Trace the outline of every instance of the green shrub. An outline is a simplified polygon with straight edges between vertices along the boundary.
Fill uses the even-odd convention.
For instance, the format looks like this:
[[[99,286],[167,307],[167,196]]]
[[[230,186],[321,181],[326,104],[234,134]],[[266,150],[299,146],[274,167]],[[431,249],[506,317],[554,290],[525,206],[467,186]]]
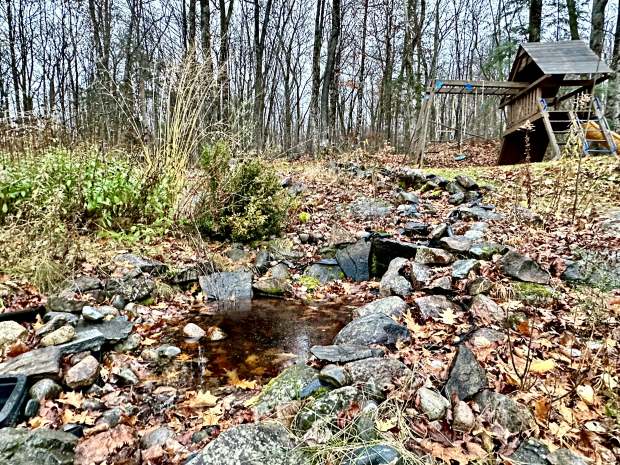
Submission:
[[[221,141],[204,149],[201,162],[205,170],[206,179],[201,194],[201,200],[197,213],[198,223],[202,232],[213,237],[230,238],[235,241],[247,242],[268,237],[281,231],[290,204],[287,191],[283,189],[273,167],[266,163],[259,157],[253,157],[234,163],[228,143]]]

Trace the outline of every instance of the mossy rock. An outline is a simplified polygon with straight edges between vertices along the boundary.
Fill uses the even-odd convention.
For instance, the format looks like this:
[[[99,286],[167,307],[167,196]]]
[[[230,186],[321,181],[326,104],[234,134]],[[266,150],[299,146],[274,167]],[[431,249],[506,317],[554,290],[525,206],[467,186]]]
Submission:
[[[261,415],[266,414],[275,406],[294,400],[305,386],[318,376],[318,371],[302,363],[296,364],[287,369],[278,376],[270,381],[263,389],[253,406]]]
[[[503,324],[504,326],[513,330],[517,330],[520,325],[527,321],[527,315],[522,312],[516,312],[511,314],[504,320]]]
[[[544,306],[551,305],[559,296],[558,292],[549,286],[533,283],[519,282],[513,281],[511,284],[516,299],[527,305],[538,306]]]

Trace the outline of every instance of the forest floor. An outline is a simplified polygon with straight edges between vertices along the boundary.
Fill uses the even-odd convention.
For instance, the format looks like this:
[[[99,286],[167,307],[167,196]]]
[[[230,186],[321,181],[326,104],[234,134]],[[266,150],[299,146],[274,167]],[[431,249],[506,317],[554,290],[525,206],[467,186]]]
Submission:
[[[501,329],[506,339],[494,341],[474,337],[466,343],[485,370],[491,388],[532,409],[536,423],[517,435],[499,427],[480,414],[474,429],[468,433],[454,431],[450,415],[441,421],[432,421],[420,413],[419,401],[410,385],[393,384],[388,395],[402,411],[382,411],[376,425],[386,441],[398,442],[412,454],[429,454],[453,463],[499,463],[514,452],[525,436],[537,437],[552,451],[563,447],[577,451],[593,464],[612,464],[620,461],[620,399],[618,395],[620,331],[620,290],[571,284],[559,279],[577,250],[606,250],[620,247],[620,236],[606,233],[599,227],[620,204],[620,165],[617,158],[601,157],[517,166],[492,166],[497,147],[487,143],[468,145],[464,162],[454,162],[455,147],[445,145],[429,156],[424,171],[451,180],[458,174],[468,174],[478,185],[491,187],[483,203],[494,205],[504,219],[490,222],[485,241],[507,245],[535,260],[550,275],[555,297],[543,305],[530,305],[516,298],[509,279],[500,272],[493,259],[484,261],[478,273],[495,283],[489,295],[506,312],[522,312],[528,319],[512,329]],[[100,374],[109,392],[98,394],[107,408],[138,406],[139,415],[122,414],[119,421],[142,437],[164,424],[176,435],[142,452],[143,463],[180,463],[228,429],[239,424],[258,421],[262,417],[249,406],[270,378],[256,365],[253,376],[243,379],[233,369],[214,381],[210,390],[199,390],[176,380],[180,370],[162,370],[143,358],[144,351],[164,340],[167,328],[178,327],[208,306],[197,284],[184,291],[161,282],[157,283],[158,297],[137,307],[142,323],[134,325],[139,343],[134,349],[104,358]],[[354,235],[379,230],[406,242],[412,239],[398,233],[399,224],[392,215],[366,220],[350,215],[345,207],[361,196],[393,202],[393,193],[399,187],[394,178],[380,173],[383,168],[401,169],[404,157],[385,150],[371,157],[362,151],[337,156],[340,164],[357,163],[380,174],[366,177],[340,169],[327,169],[329,161],[307,157],[277,164],[280,173],[305,187],[287,221],[282,247],[298,254],[297,266],[321,260],[321,243],[311,243],[306,238],[319,234],[328,239],[335,222]],[[449,315],[427,321],[409,312],[399,319],[412,333],[411,340],[393,347],[388,356],[407,365],[426,387],[439,389],[446,382],[459,339],[470,332],[473,322],[478,328],[493,325],[488,313]],[[226,256],[231,244],[193,242],[187,238],[165,237],[131,245],[131,252],[162,261],[173,270],[182,270],[209,258],[225,271],[251,266],[259,250],[246,247],[247,257],[236,263]],[[82,401],[93,396],[78,390],[44,402],[38,414],[24,426],[58,428],[67,423],[82,424],[91,439],[109,429],[101,411],[86,408]],[[360,306],[376,300],[379,281],[338,280],[314,287],[293,270],[292,287],[284,299],[327,304],[337,302]],[[84,259],[80,273],[110,277],[124,272],[111,260],[127,247],[110,238],[84,238],[80,248]],[[1,276],[7,310],[18,310],[45,303],[47,298],[27,281]],[[447,192],[435,197],[430,192],[416,192],[421,201],[430,203],[437,211],[418,218],[431,230],[453,211]],[[4,361],[39,346],[35,333],[41,322],[27,325],[29,337],[4,351]],[[516,206],[530,207],[543,221],[535,226],[511,216]],[[469,304],[468,287],[474,276],[455,282],[452,300]],[[129,366],[141,381],[137,386],[123,386],[121,371]],[[176,357],[176,364],[191,364],[196,355],[185,351]],[[465,234],[472,222],[460,221],[453,224],[454,234]],[[449,274],[449,268],[434,268],[434,278]],[[425,293],[419,290],[405,299],[409,304]],[[194,435],[200,431],[206,432],[198,442]],[[352,418],[342,417],[340,423],[350,422]],[[109,459],[111,451],[100,452]]]

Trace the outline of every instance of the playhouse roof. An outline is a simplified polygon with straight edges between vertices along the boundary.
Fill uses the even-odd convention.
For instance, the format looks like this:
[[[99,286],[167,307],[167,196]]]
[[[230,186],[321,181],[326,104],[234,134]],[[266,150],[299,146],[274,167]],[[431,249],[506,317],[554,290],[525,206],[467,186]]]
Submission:
[[[525,43],[521,44],[511,72],[511,77],[513,77],[526,65],[520,63],[525,54],[530,57],[543,74],[554,75],[577,74],[601,74],[612,73],[612,70],[606,65],[604,60],[599,58],[589,47],[587,44],[580,40],[572,40],[568,41]]]

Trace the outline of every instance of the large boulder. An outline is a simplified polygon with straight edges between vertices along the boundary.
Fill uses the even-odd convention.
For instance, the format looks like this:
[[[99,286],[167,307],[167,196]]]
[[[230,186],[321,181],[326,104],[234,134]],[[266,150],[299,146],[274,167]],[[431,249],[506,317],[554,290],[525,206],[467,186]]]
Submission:
[[[357,282],[360,282],[369,280],[369,256],[371,244],[364,239],[363,239],[338,251],[336,255],[336,259],[339,265],[346,276]]]
[[[427,319],[431,318],[436,319],[441,319],[445,311],[448,310],[452,311],[455,315],[463,312],[462,308],[457,304],[449,300],[445,296],[437,295],[432,296],[427,296],[414,299],[414,303],[418,308],[423,319]]]
[[[14,465],[32,465],[36,464],[47,465],[74,465],[74,454],[78,440],[76,436],[65,432],[42,428],[31,431],[25,429],[3,428],[0,432],[0,463]]]
[[[310,353],[319,360],[324,360],[331,363],[344,363],[374,357],[383,357],[384,353],[383,350],[376,348],[371,348],[359,345],[341,344],[343,345],[318,346],[314,346],[310,349]]]
[[[0,351],[6,347],[18,341],[25,341],[28,337],[28,330],[15,321],[8,320],[0,322]]]
[[[204,293],[209,299],[216,300],[225,300],[243,298],[251,298],[253,294],[252,289],[252,273],[242,272],[237,273],[227,272],[220,272],[205,276],[201,276],[199,280],[201,288]]]
[[[410,335],[409,330],[404,326],[396,322],[388,316],[381,314],[369,314],[369,315],[355,319],[343,328],[335,337],[333,343],[336,344],[355,344],[369,346],[373,344],[387,345],[396,343],[400,339],[407,340]]]
[[[515,401],[501,394],[489,390],[485,390],[476,395],[474,399],[480,408],[482,414],[486,411],[492,412],[492,419],[503,427],[507,429],[512,433],[522,432],[530,429],[530,423],[535,420],[531,412],[526,406]]]
[[[363,399],[362,392],[352,386],[347,386],[327,393],[300,411],[296,417],[294,425],[297,430],[306,431],[311,428],[314,422],[320,419],[327,421],[335,417],[341,412],[349,409],[352,403],[360,404]]]
[[[229,429],[220,434],[216,439],[212,441],[193,458],[186,465],[236,465],[240,464],[249,465],[295,465],[303,463],[302,454],[299,448],[299,441],[279,423],[261,422],[262,423],[243,424]]]
[[[353,311],[352,316],[354,319],[375,313],[381,313],[390,316],[400,317],[405,313],[408,308],[408,304],[399,296],[391,296],[374,301],[358,308]]]
[[[83,307],[89,302],[73,298],[75,297],[72,291],[63,291],[60,295],[49,297],[45,305],[48,312],[80,313]]]
[[[470,399],[488,385],[488,381],[484,370],[480,365],[472,351],[462,344],[459,347],[451,365],[449,379],[445,386],[445,391],[446,397],[452,401],[452,394],[456,392],[459,400],[465,401]]]
[[[87,275],[80,275],[73,280],[68,286],[66,290],[83,294],[87,293],[93,290],[102,288],[102,283],[99,278]]]
[[[405,267],[407,260],[403,258],[396,258],[392,260],[388,269],[381,280],[379,294],[382,297],[388,297],[393,295],[398,296],[407,296],[411,294],[413,290],[410,282],[406,277],[401,274],[401,270]]]
[[[393,259],[400,257],[407,259],[411,259],[415,257],[418,246],[415,244],[407,242],[401,242],[384,238],[375,238],[372,242],[369,258],[369,273],[370,277],[380,278],[384,275]]]
[[[345,367],[351,375],[354,382],[366,382],[373,378],[380,384],[390,384],[392,379],[410,375],[411,371],[401,362],[397,360],[389,358],[366,358],[368,359],[359,360],[347,363]]]
[[[542,270],[538,264],[528,257],[525,256],[514,251],[508,251],[497,263],[502,273],[518,280],[526,282],[542,284],[548,284],[550,280],[550,275],[546,271]]]
[[[314,379],[318,377],[318,371],[303,364],[295,364],[281,373],[280,375],[270,381],[268,385],[264,387],[261,393],[254,404],[254,406],[260,414],[266,414],[275,406],[294,400],[300,391]]]
[[[141,460],[140,445],[140,439],[135,429],[123,424],[121,424],[109,430],[81,440],[76,449],[75,454],[74,465],[83,465],[100,464],[104,462],[108,464],[139,465]]]

